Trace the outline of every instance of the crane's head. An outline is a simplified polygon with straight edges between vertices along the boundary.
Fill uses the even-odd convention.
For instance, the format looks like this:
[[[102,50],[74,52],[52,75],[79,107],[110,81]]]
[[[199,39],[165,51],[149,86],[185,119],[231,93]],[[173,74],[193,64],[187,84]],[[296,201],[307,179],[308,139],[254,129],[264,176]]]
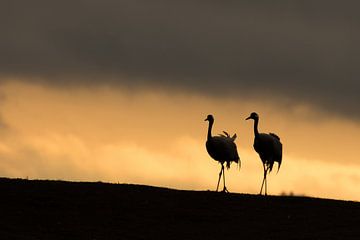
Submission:
[[[259,115],[255,112],[252,112],[248,118],[245,119],[247,120],[251,119],[255,120],[259,119]]]
[[[205,120],[205,121],[214,122],[214,118],[213,115],[209,114],[211,115],[208,115],[206,119]]]

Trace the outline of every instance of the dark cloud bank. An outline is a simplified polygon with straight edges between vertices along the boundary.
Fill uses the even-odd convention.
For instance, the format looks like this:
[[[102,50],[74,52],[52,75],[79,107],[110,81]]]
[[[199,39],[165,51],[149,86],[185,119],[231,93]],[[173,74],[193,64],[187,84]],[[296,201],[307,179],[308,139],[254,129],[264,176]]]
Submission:
[[[288,1],[260,1],[240,0],[236,1],[188,0],[177,1],[153,0],[81,0],[65,1],[35,0],[31,1],[3,0],[0,9],[0,73],[2,77],[17,76],[31,79],[42,78],[45,83],[57,86],[100,84],[143,85],[181,88],[208,94],[217,94],[281,96],[296,101],[307,102],[328,110],[360,119],[359,103],[360,75],[360,18],[358,1],[312,1],[308,0]]]

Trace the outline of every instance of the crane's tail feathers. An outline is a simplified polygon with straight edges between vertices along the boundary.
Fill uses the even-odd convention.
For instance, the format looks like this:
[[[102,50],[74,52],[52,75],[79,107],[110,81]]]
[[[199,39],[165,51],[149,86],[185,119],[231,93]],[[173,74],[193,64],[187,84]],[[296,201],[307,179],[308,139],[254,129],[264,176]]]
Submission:
[[[227,161],[226,164],[226,168],[229,169],[230,167],[231,162],[229,161]]]
[[[272,170],[273,166],[274,163],[273,162],[269,164],[268,166],[269,174]]]
[[[218,134],[218,136],[226,138],[230,138],[232,141],[236,141],[235,140],[237,137],[236,133],[231,137],[229,133],[225,131],[222,132],[225,134]]]
[[[281,162],[279,162],[278,165],[277,173],[278,173],[281,165]]]
[[[237,137],[236,133],[231,137],[231,138],[234,142]]]

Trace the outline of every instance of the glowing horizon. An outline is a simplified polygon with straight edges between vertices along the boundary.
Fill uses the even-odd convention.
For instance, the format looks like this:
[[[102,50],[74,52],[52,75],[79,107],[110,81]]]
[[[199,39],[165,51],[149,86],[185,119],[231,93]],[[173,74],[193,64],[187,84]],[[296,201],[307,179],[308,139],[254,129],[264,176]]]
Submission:
[[[284,146],[284,154],[283,163],[278,174],[274,172],[269,175],[269,194],[290,194],[351,200],[360,200],[360,193],[355,189],[360,181],[360,166],[356,159],[360,150],[356,148],[356,137],[360,130],[359,125],[352,121],[317,111],[310,106],[300,105],[289,108],[283,108],[275,101],[262,102],[235,97],[226,99],[206,97],[199,95],[149,89],[130,91],[119,87],[115,88],[104,87],[61,89],[18,81],[10,81],[2,84],[0,90],[3,97],[1,112],[3,125],[0,143],[0,176],[36,179],[52,179],[133,183],[196,190],[215,190],[220,165],[209,157],[204,146],[208,124],[203,120],[209,112],[215,115],[214,135],[224,130],[232,134],[236,132],[238,136],[236,142],[242,163],[240,172],[234,164],[226,174],[228,189],[233,192],[258,194],[262,178],[262,165],[257,153],[252,149],[253,137],[253,124],[244,120],[255,109],[260,115],[260,130],[264,132],[275,132],[280,136]]]

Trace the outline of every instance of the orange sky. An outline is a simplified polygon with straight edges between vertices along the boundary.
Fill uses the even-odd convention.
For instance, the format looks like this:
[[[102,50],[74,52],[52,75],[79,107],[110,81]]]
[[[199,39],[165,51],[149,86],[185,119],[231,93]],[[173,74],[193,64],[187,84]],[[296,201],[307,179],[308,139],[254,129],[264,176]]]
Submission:
[[[138,89],[127,89],[119,87],[77,87],[64,89],[9,79],[0,85],[1,104],[0,113],[2,123],[0,143],[0,175],[8,177],[97,181],[146,184],[184,189],[215,190],[220,165],[209,157],[205,148],[206,133],[208,125],[204,120],[207,114],[213,114],[215,118],[214,133],[219,133],[223,130],[239,135],[236,141],[242,164],[240,172],[234,164],[226,173],[228,189],[233,192],[250,193],[258,193],[262,178],[262,167],[260,159],[252,147],[253,137],[252,122],[243,120],[254,110],[260,114],[260,131],[277,133],[281,137],[284,147],[283,163],[278,174],[274,172],[269,177],[268,192],[272,194],[291,193],[302,195],[343,199],[360,200],[360,163],[358,157],[360,153],[357,137],[360,133],[360,123],[337,115],[332,115],[303,104],[288,106],[275,99],[250,100],[240,96],[212,97],[164,89],[156,90],[148,88]]]
[[[360,31],[360,18],[356,18],[360,5],[359,1],[335,2],[322,0],[314,1],[204,1],[124,0],[114,1],[92,0],[52,1],[38,0],[34,1],[5,1],[0,9],[1,22],[0,59],[0,176],[11,177],[136,183],[184,189],[215,190],[220,166],[206,153],[205,142],[208,124],[204,120],[209,113],[215,116],[214,134],[226,131],[237,134],[236,142],[242,163],[240,172],[234,165],[227,173],[227,188],[232,192],[259,193],[263,172],[261,161],[253,148],[253,122],[244,120],[254,110],[260,114],[260,131],[273,132],[280,136],[284,147],[283,162],[279,173],[270,173],[268,191],[272,194],[292,194],[343,199],[360,200],[360,151],[358,138],[360,131],[359,91],[360,87]]]

